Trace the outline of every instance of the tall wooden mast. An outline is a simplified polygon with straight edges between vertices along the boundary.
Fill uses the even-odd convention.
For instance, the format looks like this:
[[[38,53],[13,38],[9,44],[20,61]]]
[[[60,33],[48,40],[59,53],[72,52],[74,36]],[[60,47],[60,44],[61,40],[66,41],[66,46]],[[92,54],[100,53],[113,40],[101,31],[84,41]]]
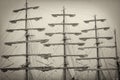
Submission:
[[[64,50],[63,48],[64,54],[64,67],[68,67],[67,66],[67,62],[65,61],[67,61],[66,56],[66,38],[67,40],[66,36],[65,31],[66,33],[65,26],[65,22],[66,24],[65,19],[65,7],[63,7],[63,39],[64,43],[63,41],[64,45]],[[63,77],[64,75],[63,80],[66,80],[66,68],[63,70]]]
[[[26,35],[25,33],[26,41],[26,71],[25,69],[26,76],[26,80],[29,80],[29,74],[28,70],[29,64],[29,56],[28,58],[29,50],[29,45],[28,41],[29,39],[28,30],[26,30]],[[25,17],[25,29],[29,28],[28,27],[28,19],[27,21],[28,16],[28,12],[27,7],[28,9],[28,4],[27,0],[26,0],[26,4]]]
[[[96,41],[96,45],[97,49],[96,47],[97,55],[97,59],[98,57],[97,62],[97,69],[100,69],[101,65],[100,67],[100,63],[99,56],[100,58],[99,54],[99,50],[98,45],[99,47],[99,41],[97,37],[98,37],[97,26],[97,24],[96,15],[94,16],[95,24],[95,33]],[[97,80],[101,80],[100,73],[100,71],[97,71]]]
[[[61,25],[62,25],[63,29],[63,32],[50,33],[46,33],[46,35],[51,36],[54,34],[62,34],[63,36],[63,43],[50,43],[44,44],[45,46],[58,45],[63,45],[63,65],[64,63],[63,68],[63,80],[67,80],[67,71],[69,68],[67,62],[67,57],[68,57],[72,56],[70,57],[74,56],[74,57],[79,55],[68,55],[66,49],[67,45],[77,45],[82,46],[85,44],[83,43],[68,43],[67,40],[69,40],[67,37],[68,34],[72,34],[79,35],[82,33],[78,32],[66,32],[66,27],[70,27],[65,25],[69,25],[76,26],[79,24],[77,23],[67,23],[65,20],[66,16],[73,17],[76,15],[74,14],[67,14],[65,11],[65,7],[63,7],[63,8],[62,12],[63,10],[62,14],[52,14],[53,17],[57,17],[60,16],[61,17],[62,15],[63,19],[63,22],[61,23],[53,23],[49,24],[50,26]],[[77,69],[80,68],[78,69],[88,68],[86,67],[71,67],[71,69]],[[86,57],[84,54],[83,57],[85,56]],[[81,56],[82,58],[82,55]]]
[[[97,15],[95,15],[93,20],[84,21],[89,23],[90,22],[95,22],[95,29],[94,27],[95,34],[96,44],[96,48],[97,60],[97,69],[98,69],[102,68],[101,67],[100,62],[99,56],[100,58],[99,53],[99,47],[98,49],[100,42],[99,43],[98,33],[97,26],[97,22],[101,22],[99,21],[104,22],[106,20],[104,19],[97,19],[96,16]],[[101,80],[100,73],[100,71],[98,70],[97,73],[97,80]]]
[[[115,60],[117,58],[115,57],[101,57],[99,53],[99,48],[115,48],[116,45],[112,46],[100,46],[101,43],[100,43],[99,39],[105,39],[109,40],[113,38],[114,37],[109,36],[111,37],[107,37],[103,36],[103,37],[98,36],[98,30],[107,30],[110,28],[108,27],[97,28],[97,22],[103,22],[107,19],[97,19],[96,16],[95,14],[94,19],[90,20],[83,21],[86,23],[93,22],[95,23],[95,27],[92,29],[90,29],[82,30],[82,32],[94,31],[95,33],[95,37],[84,37],[80,38],[80,40],[84,40],[85,41],[89,39],[95,39],[96,41],[96,46],[90,47],[92,46],[88,47],[85,47],[77,48],[81,50],[88,49],[96,49],[96,52],[97,56],[95,57],[90,58],[86,58],[76,59],[79,60],[93,60],[93,59],[97,60],[97,65],[96,69],[86,69],[86,71],[89,70],[94,71],[92,70],[96,71],[97,75],[97,80],[102,80],[101,77],[101,71],[108,70],[118,70],[115,68],[102,68],[102,66],[100,64],[100,60],[103,59],[111,59]]]
[[[37,21],[43,17],[28,18],[28,10],[33,9],[38,9],[39,7],[40,6],[28,7],[28,0],[25,0],[25,8],[17,9],[18,10],[13,10],[13,12],[18,13],[16,12],[25,11],[25,18],[23,19],[18,19],[9,21],[12,23],[17,23],[19,21],[24,21],[25,23],[25,28],[21,29],[9,29],[5,30],[8,32],[19,31],[25,31],[25,41],[19,41],[11,42],[7,42],[4,44],[11,46],[13,44],[18,44],[25,43],[25,47],[26,51],[24,52],[27,54],[22,54],[16,55],[15,56],[15,57],[24,56],[26,57],[24,58],[26,58],[24,67],[19,67],[19,69],[18,68],[0,68],[2,71],[12,70],[16,70],[17,69],[17,70],[21,69],[21,70],[25,70],[25,80],[29,80],[29,67],[30,69],[29,64],[30,66],[29,58],[30,54],[29,56],[29,43],[34,42],[39,42],[43,43],[48,41],[44,39],[40,40],[29,40],[29,37],[32,35],[29,34],[29,30],[35,30],[42,31],[46,29],[44,28],[28,28],[28,20],[36,20]],[[2,57],[8,59],[6,58],[13,57],[14,55],[6,55],[2,55]]]
[[[116,59],[117,70],[117,74],[118,80],[120,80],[120,65],[118,53],[117,46],[117,41],[116,34],[116,30],[114,30],[115,42],[115,47]]]

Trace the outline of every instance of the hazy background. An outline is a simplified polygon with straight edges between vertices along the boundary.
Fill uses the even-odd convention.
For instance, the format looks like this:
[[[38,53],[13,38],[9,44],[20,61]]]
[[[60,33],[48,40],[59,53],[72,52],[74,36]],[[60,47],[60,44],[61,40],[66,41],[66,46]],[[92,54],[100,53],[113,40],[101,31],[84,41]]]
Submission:
[[[36,21],[29,21],[29,27],[44,27],[47,29],[43,32],[39,32],[35,31],[36,32],[31,31],[30,34],[32,34],[37,35],[31,38],[34,39],[41,39],[46,38],[50,39],[50,42],[62,42],[62,36],[58,36],[58,35],[51,37],[51,38],[44,35],[45,32],[57,32],[57,31],[61,32],[62,30],[61,26],[56,27],[52,28],[48,26],[48,23],[61,22],[62,22],[62,18],[53,18],[51,15],[51,14],[56,13],[62,13],[63,5],[66,9],[66,13],[73,13],[77,15],[73,18],[69,18],[69,16],[66,20],[66,22],[76,22],[80,24],[76,27],[71,27],[67,28],[67,31],[76,32],[82,32],[80,31],[84,29],[93,28],[94,26],[94,24],[86,24],[82,21],[89,19],[93,19],[93,15],[97,15],[97,18],[103,18],[107,19],[107,21],[98,23],[98,27],[107,27],[107,26],[111,28],[109,31],[103,31],[99,32],[99,36],[114,36],[114,34],[113,32],[115,28],[117,31],[118,51],[119,54],[120,52],[119,48],[120,46],[120,26],[119,28],[120,22],[119,24],[120,18],[120,0],[28,0],[29,6],[39,6],[41,7],[37,10],[30,10],[28,15],[31,17],[41,16],[44,18],[39,21],[35,22]],[[18,32],[8,33],[4,30],[11,28],[24,28],[24,22],[19,22],[16,24],[18,25],[9,23],[9,21],[15,19],[24,18],[24,11],[19,13],[13,13],[12,10],[23,8],[25,5],[25,0],[0,0],[0,55],[5,54],[16,54],[25,53],[25,50],[24,45],[13,45],[12,47],[6,46],[5,47],[4,42],[9,41],[13,41],[24,40],[24,32]],[[59,53],[57,52],[62,53],[62,47],[49,48],[45,48],[43,45],[34,43],[36,44],[30,47],[32,48],[30,49],[31,53],[50,52],[51,52],[54,54]],[[0,58],[0,67],[4,67],[10,65],[12,65],[9,67],[18,66],[24,64],[24,58],[11,58],[8,60]],[[9,72],[4,74],[4,73],[0,71],[0,79],[3,80],[9,80],[9,76],[10,78],[12,76],[11,80],[15,80],[17,79],[21,80],[24,78],[18,76],[23,76],[22,71],[21,72],[21,73]],[[87,33],[80,36],[76,37],[72,36],[74,35],[67,37],[72,37],[73,41],[71,42],[84,42],[77,39],[80,37],[89,36],[94,35],[94,33]],[[71,47],[69,48],[71,52],[77,54],[76,52],[81,52],[81,54],[86,54],[90,51],[79,51],[77,50],[78,46],[74,47]],[[33,63],[34,64],[30,66],[33,66],[37,64],[39,66],[43,64],[37,63],[35,61],[41,59],[41,58],[32,57],[31,63],[32,61]],[[108,53],[107,50],[102,50],[105,51],[106,55],[113,56],[114,56],[114,50],[110,50]],[[62,64],[62,61],[60,61],[62,59],[54,59],[57,61],[52,65],[54,65],[58,66]],[[93,42],[95,41],[87,41],[85,46],[89,46],[95,43]],[[55,80],[59,80],[61,76],[61,72],[56,74],[57,75],[55,79]],[[106,43],[105,45],[114,45],[114,37],[113,40],[110,41],[110,43]],[[42,59],[42,61],[49,64],[52,62],[54,62],[54,60],[52,60],[46,61]],[[51,80],[54,80],[55,75],[51,76]],[[93,62],[92,63],[91,61],[91,66],[93,66],[96,64],[92,64]],[[76,74],[71,71],[71,72],[74,76]],[[40,74],[39,70],[38,72],[34,74]],[[18,78],[17,78],[13,75],[17,75]],[[36,78],[34,79],[39,80],[40,78]],[[90,56],[94,57],[92,56],[96,53],[90,55]],[[48,74],[47,73],[43,73],[43,75],[44,77],[44,74]],[[49,77],[47,76],[49,78],[44,78],[50,80]],[[103,42],[107,42],[106,40],[104,41],[103,39]],[[86,62],[87,65],[90,62]],[[81,77],[84,78],[85,78],[85,76]],[[74,51],[71,50],[75,49],[74,50]],[[8,78],[6,77],[7,75],[8,77]],[[93,80],[93,78],[90,79]],[[42,78],[40,79],[43,79],[43,77]]]

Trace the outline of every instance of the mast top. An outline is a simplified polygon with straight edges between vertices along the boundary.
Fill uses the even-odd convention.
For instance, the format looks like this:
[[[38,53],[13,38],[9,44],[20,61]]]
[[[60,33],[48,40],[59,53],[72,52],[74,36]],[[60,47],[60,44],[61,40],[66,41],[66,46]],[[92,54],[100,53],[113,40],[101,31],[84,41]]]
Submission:
[[[28,0],[26,0],[26,3],[28,3]]]
[[[65,6],[63,6],[63,11],[65,11]]]
[[[96,18],[96,14],[95,13],[94,18]]]

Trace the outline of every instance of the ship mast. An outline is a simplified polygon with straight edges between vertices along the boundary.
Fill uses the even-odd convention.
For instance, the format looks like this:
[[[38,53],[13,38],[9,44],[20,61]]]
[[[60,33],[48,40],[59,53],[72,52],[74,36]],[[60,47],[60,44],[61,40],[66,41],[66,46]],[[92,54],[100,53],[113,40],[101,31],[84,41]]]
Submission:
[[[89,20],[85,22],[95,22],[95,29],[94,27],[95,34],[96,44],[96,48],[97,60],[97,69],[99,69],[101,69],[100,61],[99,56],[100,58],[99,53],[99,48],[98,48],[100,43],[99,42],[98,33],[97,26],[97,22],[101,22],[100,21],[102,22],[106,19],[96,19],[96,15],[94,16],[94,20]],[[98,70],[97,73],[97,80],[101,80],[100,73],[100,71]]]
[[[110,28],[108,27],[97,28],[97,22],[103,22],[107,19],[97,19],[96,16],[95,14],[94,19],[90,20],[83,21],[86,23],[93,22],[95,23],[95,27],[92,29],[90,29],[82,30],[82,32],[94,31],[95,33],[95,37],[84,37],[80,38],[80,40],[84,40],[85,41],[89,39],[95,39],[96,41],[96,46],[90,47],[92,46],[88,47],[84,47],[78,48],[79,50],[90,49],[96,49],[96,52],[97,56],[96,57],[86,58],[79,58],[76,60],[93,60],[93,59],[97,60],[97,65],[96,69],[86,69],[86,72],[88,70],[92,71],[96,71],[97,75],[97,80],[102,80],[101,77],[101,76],[100,72],[106,70],[118,70],[115,68],[101,68],[102,66],[100,64],[100,60],[103,59],[111,59],[116,60],[118,56],[116,57],[101,57],[99,53],[99,48],[115,48],[116,44],[116,40],[115,42],[115,46],[100,46],[99,38],[100,39],[105,39],[109,40],[113,38],[114,37],[99,37],[98,34],[98,30],[107,30]]]
[[[66,32],[66,26],[67,28],[66,24],[67,25],[77,26],[79,24],[77,23],[67,23],[65,20],[66,16],[73,17],[76,15],[74,14],[68,14],[65,12],[65,8],[64,6],[62,11],[64,12],[61,14],[52,14],[53,17],[57,17],[60,16],[61,17],[62,15],[63,19],[63,22],[61,23],[53,23],[49,24],[50,26],[61,25],[62,25],[63,29],[63,32],[50,33],[46,33],[46,35],[51,36],[55,34],[62,34],[63,36],[63,43],[50,43],[44,44],[45,46],[58,45],[63,45],[63,65],[64,63],[63,68],[63,80],[67,80],[67,70],[71,68],[72,69],[81,69],[81,70],[85,68],[89,68],[87,67],[83,66],[85,67],[68,67],[67,58],[68,57],[72,57],[73,56],[73,57],[77,56],[78,58],[78,56],[82,57],[86,57],[86,55],[80,55],[82,56],[79,55],[68,55],[66,49],[67,45],[77,45],[82,46],[85,44],[83,43],[68,43],[67,40],[69,40],[67,37],[68,34],[80,35],[82,33],[78,32]]]
[[[96,47],[97,55],[97,69],[100,69],[101,65],[100,67],[100,63],[99,56],[100,58],[99,54],[99,50],[98,45],[99,47],[99,41],[97,37],[98,37],[97,26],[97,24],[96,15],[94,16],[95,24],[95,33],[96,41],[96,45],[97,49]],[[100,73],[100,71],[97,71],[97,80],[101,80]]]
[[[67,64],[66,59],[67,61],[66,56],[66,38],[67,40],[66,36],[65,31],[66,33],[65,26],[65,22],[66,24],[65,19],[65,8],[63,6],[63,36],[64,46],[64,50],[63,48],[64,52],[64,65],[65,69],[63,71],[63,77],[64,75],[63,80],[66,80],[66,73],[67,69],[66,71]]]
[[[14,57],[25,56],[26,60],[25,61],[25,65],[23,67],[19,67],[15,68],[17,67],[9,68],[0,68],[3,72],[5,72],[9,70],[25,70],[25,80],[29,80],[29,69],[32,67],[29,67],[30,63],[29,60],[29,56],[34,56],[32,55],[39,56],[36,54],[31,54],[33,55],[29,54],[29,43],[34,42],[39,42],[44,43],[48,41],[47,39],[35,40],[29,40],[29,37],[33,35],[31,35],[29,34],[29,30],[35,30],[42,31],[46,29],[44,28],[28,28],[28,20],[33,20],[38,21],[38,20],[43,18],[41,17],[28,18],[28,10],[33,9],[38,9],[39,7],[40,6],[28,7],[28,0],[25,0],[25,8],[17,9],[18,10],[13,10],[13,12],[18,13],[16,12],[25,11],[25,18],[23,19],[18,19],[9,21],[12,23],[16,23],[20,21],[25,21],[25,28],[21,29],[9,29],[5,30],[8,32],[19,31],[25,31],[25,41],[20,41],[8,42],[4,43],[9,46],[13,45],[14,44],[20,44],[25,43],[26,52],[25,50],[25,53],[27,54],[12,55],[2,55],[3,58],[8,59],[10,57]],[[36,67],[33,68],[36,69]]]
[[[29,38],[28,31],[27,29],[25,34],[26,40],[26,70],[25,71],[26,75],[26,79],[24,80],[29,80],[29,74],[28,70],[29,64],[29,56],[28,58],[29,50],[29,46],[28,48],[29,44],[28,42]],[[27,21],[28,16],[28,12],[27,7],[28,9],[28,4],[27,0],[26,0],[26,4],[25,7],[26,5],[25,16],[25,29],[29,28],[28,27],[28,19]]]
[[[118,52],[117,47],[117,41],[116,34],[116,30],[114,30],[115,42],[115,47],[116,59],[117,71],[118,76],[117,74],[118,78],[118,80],[120,80],[120,64],[119,66],[120,62],[119,64],[119,58],[118,54],[117,50]]]

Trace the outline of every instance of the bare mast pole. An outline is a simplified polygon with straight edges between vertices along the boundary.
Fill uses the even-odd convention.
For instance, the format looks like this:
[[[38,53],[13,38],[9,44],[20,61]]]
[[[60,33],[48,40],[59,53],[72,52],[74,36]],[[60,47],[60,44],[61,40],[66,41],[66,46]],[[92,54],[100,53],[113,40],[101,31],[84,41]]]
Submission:
[[[97,37],[98,37],[97,26],[96,15],[94,16],[95,22],[95,35],[96,41],[96,45],[97,49],[96,47],[97,57],[97,69],[100,69],[101,66],[100,65],[99,52],[99,47],[98,49],[99,44],[99,41]],[[100,72],[101,71],[97,70],[97,80],[101,80],[100,77]]]
[[[25,13],[25,30],[26,28],[25,32],[26,31],[25,35],[26,39],[26,67],[25,72],[26,76],[25,80],[29,80],[28,68],[29,66],[29,59],[28,55],[29,51],[28,53],[29,49],[28,46],[29,46],[28,42],[29,38],[28,32],[27,27],[28,29],[28,19],[27,21],[28,15],[28,9],[27,11],[28,5],[28,1],[26,0],[26,1],[25,5],[26,3],[25,8],[26,6]]]
[[[119,70],[120,67],[118,59],[119,59],[118,54],[117,50],[118,52],[117,47],[117,41],[116,34],[116,30],[114,30],[115,42],[115,46],[116,58],[116,62],[117,68],[118,80],[120,80],[120,68]]]

